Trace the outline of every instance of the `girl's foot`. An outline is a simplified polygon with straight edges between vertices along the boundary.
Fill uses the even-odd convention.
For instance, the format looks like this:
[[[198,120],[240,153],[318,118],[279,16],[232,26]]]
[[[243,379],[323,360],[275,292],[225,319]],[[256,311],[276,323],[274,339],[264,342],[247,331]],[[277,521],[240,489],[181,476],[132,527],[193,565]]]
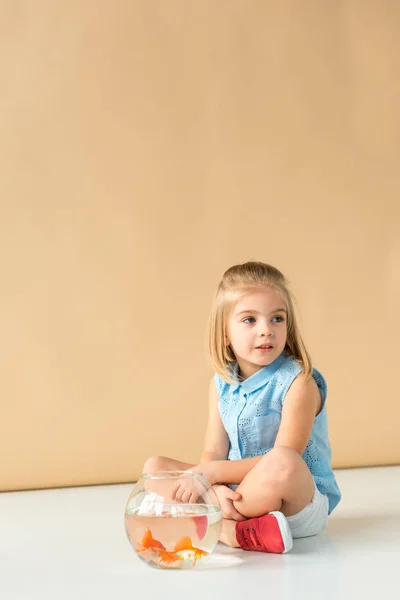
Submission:
[[[286,553],[293,547],[293,541],[291,531],[286,517],[279,511],[275,511],[258,518],[254,518],[241,522],[235,523],[235,536],[240,547],[245,550],[249,550],[272,553]]]
[[[223,519],[221,533],[219,539],[219,541],[231,547],[241,547],[237,540],[235,531],[237,522],[233,520],[227,519]]]

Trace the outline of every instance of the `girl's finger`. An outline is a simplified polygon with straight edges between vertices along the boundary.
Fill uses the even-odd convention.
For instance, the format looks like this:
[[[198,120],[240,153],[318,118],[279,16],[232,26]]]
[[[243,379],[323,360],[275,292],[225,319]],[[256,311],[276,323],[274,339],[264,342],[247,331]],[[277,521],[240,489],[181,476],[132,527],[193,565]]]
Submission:
[[[236,521],[243,521],[248,519],[245,517],[240,513],[236,511],[235,515],[232,518]]]
[[[185,503],[188,503],[191,495],[191,491],[189,490],[184,490],[181,497],[181,501]]]
[[[176,494],[178,489],[178,487],[175,483],[171,488],[170,495],[171,493],[171,498],[174,499],[176,498]]]
[[[243,497],[242,496],[240,493],[233,490],[230,490],[230,492],[227,496],[230,500],[235,501],[239,500]]]
[[[246,517],[245,517],[234,508],[232,504],[230,508],[228,511],[227,510],[229,516],[227,517],[230,519],[232,519],[236,521],[241,521],[246,520]]]
[[[198,494],[197,494],[194,492],[193,491],[189,499],[189,503],[194,503],[192,504],[196,503],[196,502],[198,498]]]
[[[173,499],[180,501],[181,500],[182,492],[183,494],[183,490],[180,485],[176,490],[173,496]]]

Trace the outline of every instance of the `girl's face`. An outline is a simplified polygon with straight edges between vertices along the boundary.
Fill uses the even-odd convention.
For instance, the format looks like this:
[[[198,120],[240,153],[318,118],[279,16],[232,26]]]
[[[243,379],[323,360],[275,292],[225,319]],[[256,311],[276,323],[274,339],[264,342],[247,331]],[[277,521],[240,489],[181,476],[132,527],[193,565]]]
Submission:
[[[272,288],[267,287],[253,290],[237,301],[233,307],[227,322],[227,338],[225,343],[231,347],[235,355],[243,378],[249,377],[264,367],[272,363],[284,350],[287,337],[287,310],[286,305],[280,294]]]

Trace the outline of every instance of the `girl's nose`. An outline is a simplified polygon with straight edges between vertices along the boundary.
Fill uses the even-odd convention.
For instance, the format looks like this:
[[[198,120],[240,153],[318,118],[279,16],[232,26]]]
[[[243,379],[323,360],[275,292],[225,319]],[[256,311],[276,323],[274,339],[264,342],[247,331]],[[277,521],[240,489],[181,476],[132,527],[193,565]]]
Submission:
[[[262,327],[261,331],[261,335],[264,335],[268,337],[272,335],[272,331],[269,325],[266,325]]]

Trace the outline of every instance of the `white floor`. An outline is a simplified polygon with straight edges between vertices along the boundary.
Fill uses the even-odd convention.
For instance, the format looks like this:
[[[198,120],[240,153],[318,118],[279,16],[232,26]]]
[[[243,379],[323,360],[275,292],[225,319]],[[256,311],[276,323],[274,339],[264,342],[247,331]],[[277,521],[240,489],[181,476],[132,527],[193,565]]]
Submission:
[[[398,599],[397,570],[400,565],[400,467],[391,467],[337,471],[337,478],[343,494],[343,500],[332,516],[327,530],[319,536],[295,541],[293,550],[285,555],[272,555],[228,549],[220,543],[207,564],[190,571],[170,571],[151,569],[139,560],[129,545],[123,527],[123,512],[131,485],[102,486],[5,493],[0,494],[0,596],[1,600],[132,599],[141,594],[146,598],[205,600],[222,596],[227,599],[254,598],[280,600],[318,600],[372,598],[383,598],[386,594]]]

